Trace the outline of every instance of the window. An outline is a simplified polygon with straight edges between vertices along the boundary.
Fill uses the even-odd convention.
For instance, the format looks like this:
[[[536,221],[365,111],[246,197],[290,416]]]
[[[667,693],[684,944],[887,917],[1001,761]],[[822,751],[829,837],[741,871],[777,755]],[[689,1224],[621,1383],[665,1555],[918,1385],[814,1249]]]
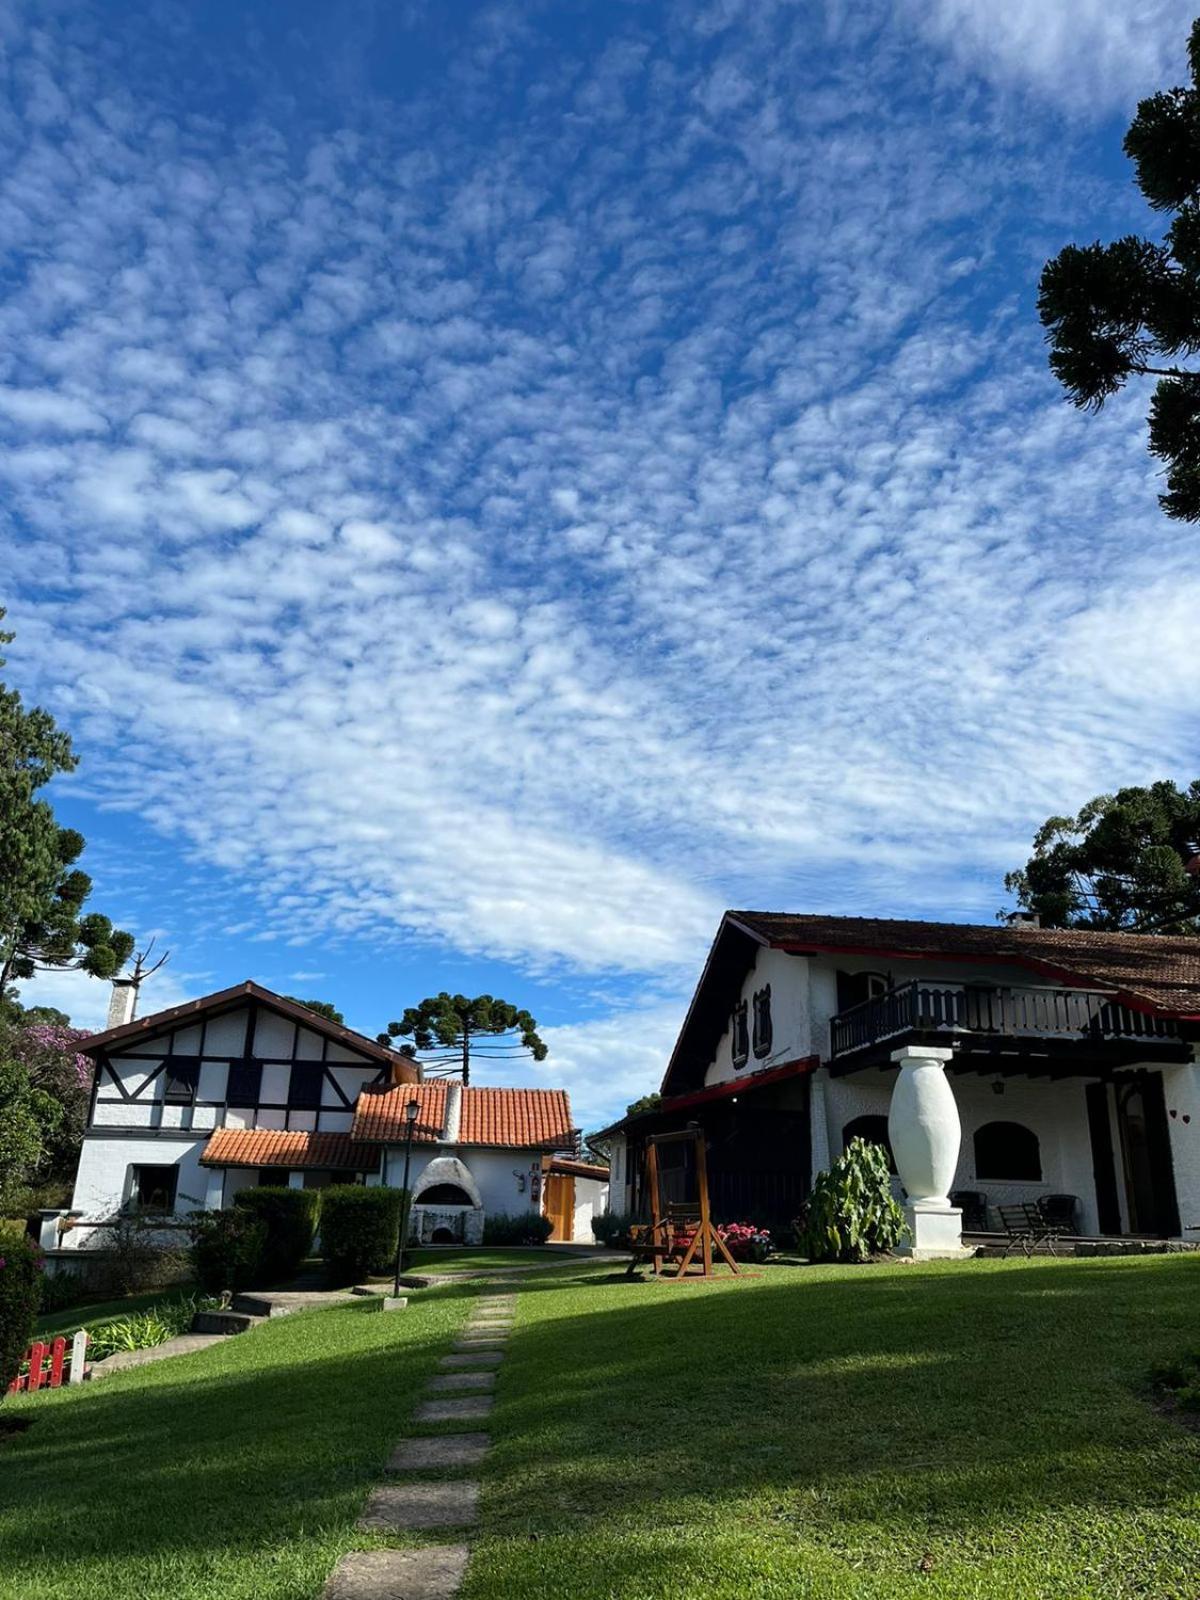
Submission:
[[[292,1066],[289,1081],[288,1103],[289,1109],[320,1109],[324,1068],[320,1063],[294,1062]]]
[[[748,1001],[742,1000],[734,1009],[731,1020],[732,1040],[731,1044],[733,1064],[736,1068],[745,1065],[749,1057],[748,1018]]]
[[[434,1184],[420,1193],[413,1202],[418,1205],[443,1206],[469,1206],[473,1204],[468,1194],[459,1186],[449,1183]]]
[[[260,1169],[257,1174],[256,1182],[259,1187],[289,1187],[290,1172],[286,1169],[278,1167]]]
[[[887,974],[876,972],[851,973],[840,971],[836,973],[837,993],[837,1009],[839,1013],[887,993],[892,986]]]
[[[166,1103],[191,1105],[195,1098],[199,1076],[199,1060],[195,1058],[172,1057],[167,1060],[164,1070],[164,1099]]]
[[[262,1066],[260,1062],[249,1058],[232,1061],[229,1067],[226,1102],[235,1106],[257,1106],[261,1093]]]
[[[139,1165],[131,1168],[131,1186],[130,1199],[132,1206],[139,1210],[169,1212],[173,1211],[176,1200],[178,1169],[176,1165]]]
[[[980,1127],[974,1135],[975,1178],[1005,1181],[1040,1181],[1042,1177],[1039,1140],[1034,1132],[1017,1122],[994,1121]]]
[[[753,995],[753,1051],[756,1058],[761,1060],[771,1052],[773,1034],[771,1010],[771,989],[769,984]]]
[[[845,1125],[842,1132],[843,1151],[855,1137],[882,1146],[887,1156],[889,1171],[893,1174],[897,1173],[890,1140],[887,1117],[882,1115],[861,1115]]]

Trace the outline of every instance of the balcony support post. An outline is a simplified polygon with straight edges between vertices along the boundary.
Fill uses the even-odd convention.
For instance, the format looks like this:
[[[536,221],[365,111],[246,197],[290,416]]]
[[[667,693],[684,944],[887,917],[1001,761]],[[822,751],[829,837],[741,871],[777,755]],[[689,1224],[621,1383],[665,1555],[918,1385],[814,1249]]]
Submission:
[[[900,1068],[889,1108],[888,1127],[898,1174],[907,1195],[905,1212],[909,1227],[909,1242],[900,1252],[916,1259],[969,1256],[962,1243],[962,1212],[948,1200],[961,1145],[961,1125],[953,1091],[944,1069],[954,1052],[950,1049],[911,1044],[892,1052],[891,1059]]]

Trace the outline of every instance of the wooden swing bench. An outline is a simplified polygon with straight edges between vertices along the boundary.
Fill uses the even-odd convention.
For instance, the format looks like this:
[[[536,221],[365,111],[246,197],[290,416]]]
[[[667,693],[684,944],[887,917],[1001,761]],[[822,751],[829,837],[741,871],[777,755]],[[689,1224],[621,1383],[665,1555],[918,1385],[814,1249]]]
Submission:
[[[737,1276],[740,1269],[711,1221],[708,1193],[705,1138],[701,1130],[694,1125],[680,1131],[651,1136],[647,1142],[647,1172],[652,1222],[631,1227],[628,1247],[631,1257],[625,1276],[632,1276],[640,1261],[651,1260],[655,1275],[661,1275],[665,1262],[677,1263],[675,1279],[684,1278],[699,1255],[701,1277],[714,1277],[714,1250]],[[693,1144],[698,1197],[693,1203],[662,1202],[658,1149],[660,1145],[685,1142]]]

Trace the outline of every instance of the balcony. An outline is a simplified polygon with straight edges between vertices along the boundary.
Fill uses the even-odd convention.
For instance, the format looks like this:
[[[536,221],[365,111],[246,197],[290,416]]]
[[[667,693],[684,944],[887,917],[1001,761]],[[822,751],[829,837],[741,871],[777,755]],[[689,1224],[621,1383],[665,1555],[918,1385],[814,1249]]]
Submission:
[[[1056,1058],[1081,1070],[1094,1061],[1094,1069],[1144,1060],[1187,1061],[1191,1055],[1173,1022],[1138,1012],[1123,1004],[1115,992],[1047,987],[941,987],[914,980],[846,1010],[831,1018],[831,1061],[834,1072],[850,1071],[888,1058],[889,1052],[911,1042],[954,1047],[960,1054]]]

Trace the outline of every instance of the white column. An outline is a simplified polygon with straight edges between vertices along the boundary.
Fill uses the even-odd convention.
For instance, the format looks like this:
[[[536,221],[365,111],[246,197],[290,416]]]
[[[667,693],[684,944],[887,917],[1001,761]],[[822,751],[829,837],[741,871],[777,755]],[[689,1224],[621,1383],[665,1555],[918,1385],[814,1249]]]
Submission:
[[[222,1209],[224,1197],[225,1168],[207,1168],[206,1173],[206,1188],[204,1204],[205,1209],[210,1211]]]
[[[961,1237],[961,1210],[950,1204],[948,1192],[953,1182],[961,1141],[961,1126],[953,1091],[944,1070],[953,1053],[951,1049],[925,1046],[909,1046],[891,1053],[900,1070],[890,1104],[888,1124],[898,1175],[908,1196],[905,1210],[910,1232],[909,1244],[901,1252],[918,1259],[966,1256]]]
[[[811,1166],[810,1182],[831,1165],[826,1100],[827,1069],[821,1067],[810,1077],[810,1132]]]

